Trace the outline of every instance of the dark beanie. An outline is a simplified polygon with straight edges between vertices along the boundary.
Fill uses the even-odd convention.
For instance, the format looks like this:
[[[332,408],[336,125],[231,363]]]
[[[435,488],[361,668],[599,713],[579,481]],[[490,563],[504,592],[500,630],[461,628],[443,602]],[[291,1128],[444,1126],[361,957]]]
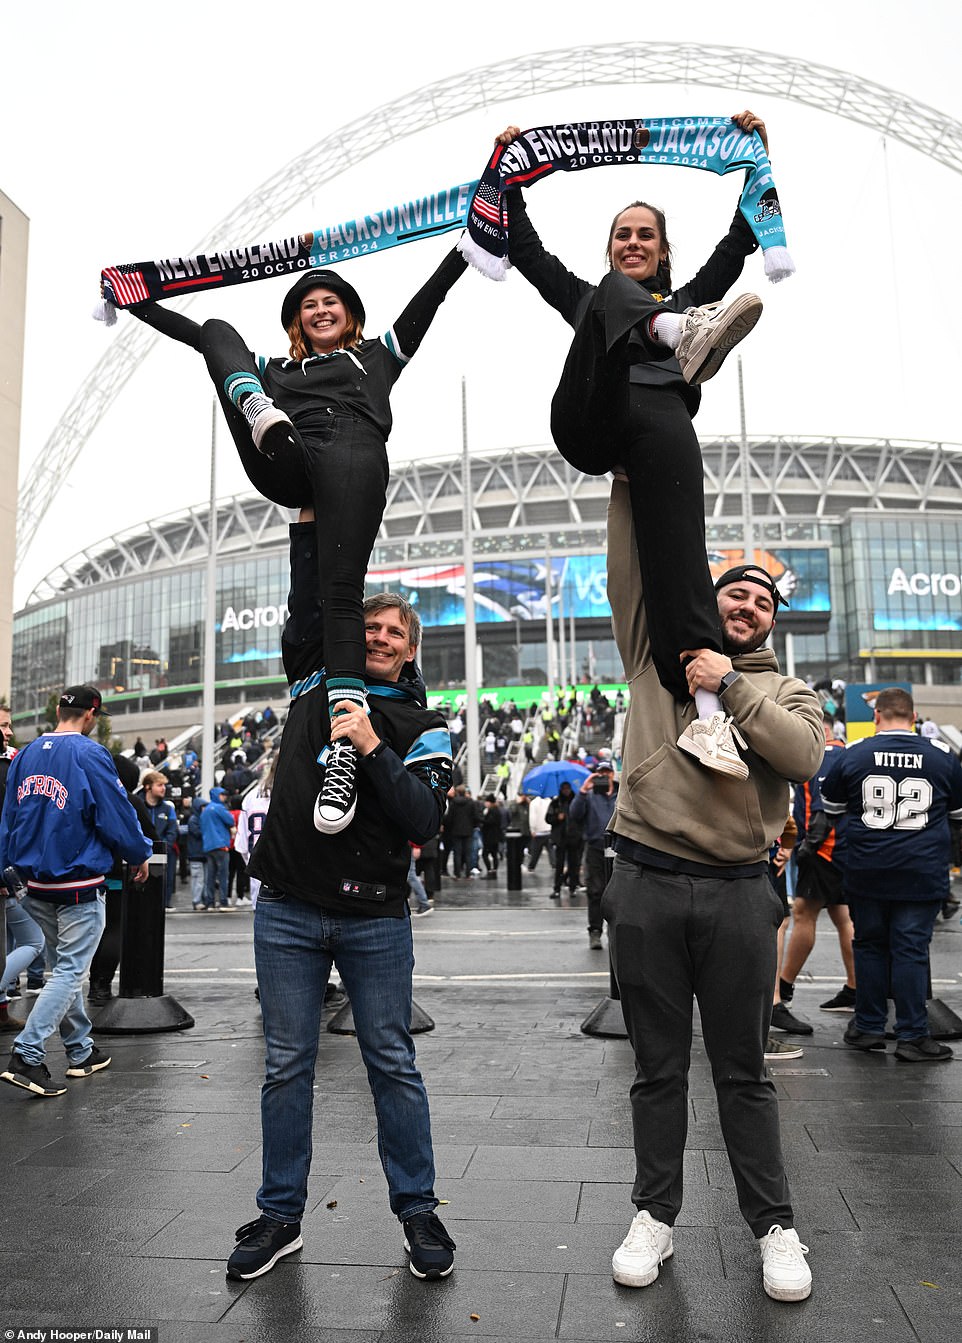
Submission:
[[[326,288],[338,296],[363,328],[365,321],[365,313],[363,305],[355,289],[334,271],[323,269],[312,269],[301,275],[285,296],[281,311],[282,326],[286,332],[299,310],[300,304],[305,294],[316,288]]]

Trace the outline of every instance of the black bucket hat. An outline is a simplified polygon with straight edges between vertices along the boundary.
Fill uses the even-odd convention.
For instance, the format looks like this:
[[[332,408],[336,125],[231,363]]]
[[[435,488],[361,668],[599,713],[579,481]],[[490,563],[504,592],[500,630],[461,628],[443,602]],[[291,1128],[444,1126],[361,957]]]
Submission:
[[[325,288],[336,294],[345,304],[363,329],[365,322],[365,311],[357,291],[334,271],[313,268],[300,276],[285,296],[281,310],[282,327],[287,331],[299,310],[300,304],[305,294],[316,288]]]

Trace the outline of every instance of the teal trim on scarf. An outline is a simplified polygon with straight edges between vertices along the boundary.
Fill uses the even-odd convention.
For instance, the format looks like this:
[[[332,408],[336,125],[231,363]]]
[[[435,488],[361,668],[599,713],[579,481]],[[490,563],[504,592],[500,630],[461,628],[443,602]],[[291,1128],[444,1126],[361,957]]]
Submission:
[[[757,133],[745,134],[727,117],[673,117],[580,122],[530,128],[508,147],[497,146],[480,181],[466,182],[344,222],[275,241],[108,267],[101,272],[101,301],[93,315],[112,326],[118,309],[147,301],[303,273],[467,226],[467,234],[457,245],[470,262],[492,278],[503,279],[509,266],[503,193],[511,186],[529,186],[557,171],[580,171],[592,167],[654,163],[701,169],[721,174],[742,170],[747,174],[739,207],[764,251],[766,273],[774,283],[795,272],[787,249],[778,198],[766,152]]]
[[[505,192],[512,187],[529,187],[557,171],[575,172],[599,166],[657,164],[700,169],[722,175],[742,169],[747,175],[738,206],[763,250],[766,274],[773,283],[788,277],[795,269],[787,249],[780,207],[767,153],[757,132],[746,134],[728,117],[675,117],[582,122],[524,130],[509,146],[497,146],[483,174],[469,212],[467,234],[457,246],[469,262],[492,279],[503,280],[509,267]]]

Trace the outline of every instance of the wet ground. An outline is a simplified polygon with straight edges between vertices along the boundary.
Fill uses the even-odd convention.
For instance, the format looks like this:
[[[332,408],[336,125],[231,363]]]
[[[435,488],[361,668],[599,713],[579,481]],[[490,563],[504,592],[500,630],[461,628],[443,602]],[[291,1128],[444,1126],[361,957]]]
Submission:
[[[815,1291],[805,1304],[776,1304],[763,1295],[756,1244],[739,1217],[700,1034],[693,1046],[685,1204],[675,1232],[675,1253],[653,1286],[635,1291],[612,1283],[609,1258],[630,1224],[633,1158],[627,1096],[633,1069],[626,1041],[583,1035],[579,1025],[608,993],[607,955],[588,948],[583,897],[552,902],[545,869],[512,893],[502,881],[446,882],[432,916],[415,921],[416,999],[436,1025],[418,1038],[419,1059],[431,1099],[441,1215],[458,1244],[456,1270],[446,1282],[420,1283],[410,1274],[378,1162],[373,1107],[354,1037],[324,1033],[319,1056],[314,1158],[302,1250],[257,1282],[228,1283],[223,1270],[236,1227],[253,1217],[260,1170],[258,1091],[264,1057],[254,985],[250,911],[168,916],[165,989],[196,1019],[194,1028],[177,1033],[99,1038],[114,1060],[111,1067],[47,1101],[0,1086],[4,1242],[0,1330],[8,1340],[24,1329],[155,1328],[161,1343],[391,1342],[440,1340],[783,1340],[801,1343],[956,1343],[962,1335],[962,1041],[951,1064],[910,1066],[848,1050],[840,1041],[849,1018],[817,1009],[843,983],[834,932],[826,919],[793,1008],[816,1027],[801,1059],[772,1066],[799,1233],[810,1249]],[[954,921],[937,926],[932,957],[934,996],[962,1015],[962,928]],[[47,1060],[56,1079],[66,1065],[58,1042]]]

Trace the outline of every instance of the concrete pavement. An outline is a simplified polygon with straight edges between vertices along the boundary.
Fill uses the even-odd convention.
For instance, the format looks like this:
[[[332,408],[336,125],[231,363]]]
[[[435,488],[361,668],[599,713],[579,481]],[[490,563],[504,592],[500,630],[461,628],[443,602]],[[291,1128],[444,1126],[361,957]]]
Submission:
[[[164,1035],[100,1038],[113,1066],[48,1101],[0,1087],[4,1184],[0,1330],[154,1327],[162,1343],[321,1343],[457,1340],[782,1340],[804,1343],[957,1343],[962,1328],[962,1056],[945,1065],[897,1065],[892,1056],[860,1055],[840,1043],[848,1018],[817,1010],[842,982],[834,932],[827,918],[792,1008],[816,1027],[801,1059],[773,1067],[800,1237],[810,1248],[815,1292],[805,1304],[777,1304],[764,1296],[756,1246],[739,1216],[700,1035],[693,1045],[685,1205],[675,1233],[675,1254],[652,1287],[633,1291],[612,1283],[609,1258],[630,1224],[633,1159],[627,1095],[634,1068],[626,1041],[585,1037],[579,1025],[607,991],[607,956],[588,949],[583,898],[553,902],[546,870],[513,894],[501,881],[446,882],[432,916],[415,921],[416,999],[437,1024],[416,1042],[431,1101],[442,1217],[458,1244],[456,1272],[446,1282],[421,1283],[410,1274],[377,1159],[373,1106],[354,1037],[323,1034],[318,1061],[314,1159],[303,1249],[257,1282],[228,1283],[223,1272],[235,1228],[254,1216],[260,1169],[258,1093],[264,1055],[254,985],[250,911],[168,917],[166,989],[197,1019],[192,1030]],[[937,927],[932,962],[936,995],[962,1015],[962,928],[954,921]],[[48,1063],[55,1078],[64,1071],[63,1051],[54,1042]]]

